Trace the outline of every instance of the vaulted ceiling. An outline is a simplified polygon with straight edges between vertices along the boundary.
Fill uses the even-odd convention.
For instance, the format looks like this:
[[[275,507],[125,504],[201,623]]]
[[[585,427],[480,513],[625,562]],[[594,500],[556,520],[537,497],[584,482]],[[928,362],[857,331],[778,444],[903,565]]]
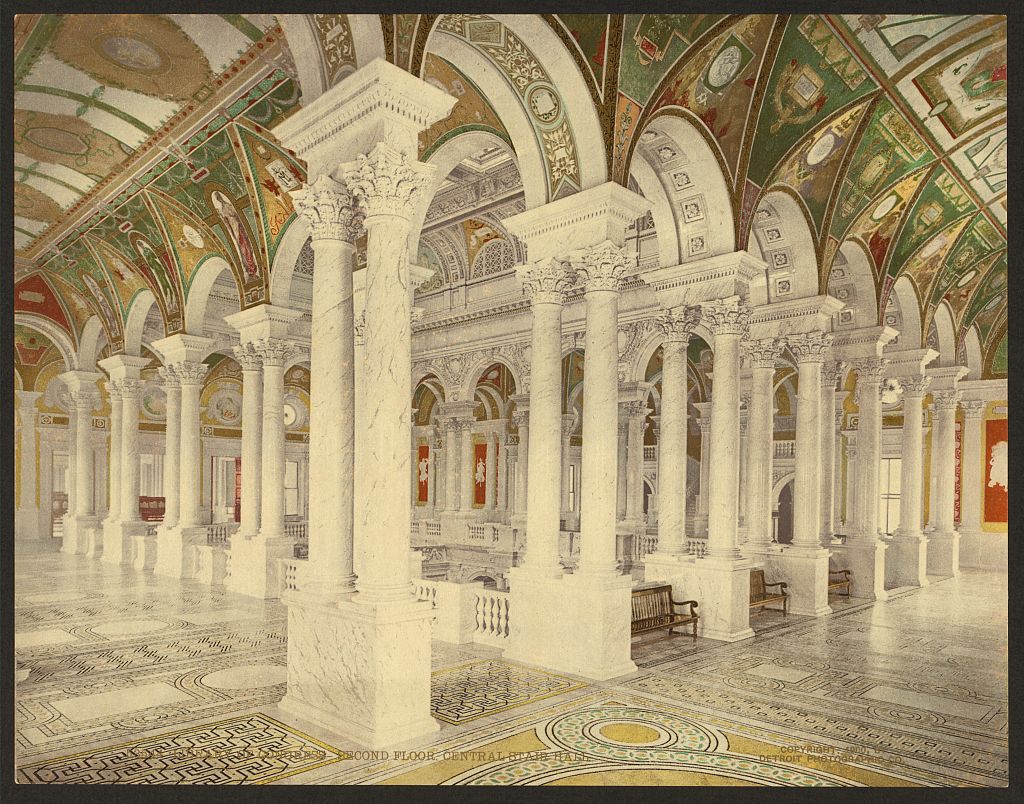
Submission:
[[[240,307],[272,300],[269,274],[294,214],[288,192],[305,179],[304,165],[276,143],[268,130],[378,53],[458,98],[451,116],[420,136],[420,158],[430,161],[458,138],[476,138],[436,193],[421,239],[420,262],[436,270],[422,292],[508,270],[524,255],[501,223],[509,214],[611,178],[630,187],[640,159],[650,161],[683,196],[707,166],[676,170],[682,155],[657,139],[683,123],[698,134],[722,184],[720,214],[732,219],[729,241],[736,249],[751,245],[767,200],[784,193],[797,201],[814,253],[822,291],[854,245],[870,266],[879,321],[901,276],[914,284],[924,338],[939,307],[951,316],[959,345],[974,327],[992,371],[1005,372],[1007,253],[1006,20],[996,16],[884,15],[551,15],[512,17],[477,15],[222,15],[19,15],[15,40],[15,180],[16,310],[49,317],[77,338],[90,315],[98,315],[112,350],[120,348],[130,305],[142,290],[153,293],[167,333],[181,331],[192,281],[203,264],[217,257],[229,267]],[[710,189],[700,197],[710,218],[716,215]]]

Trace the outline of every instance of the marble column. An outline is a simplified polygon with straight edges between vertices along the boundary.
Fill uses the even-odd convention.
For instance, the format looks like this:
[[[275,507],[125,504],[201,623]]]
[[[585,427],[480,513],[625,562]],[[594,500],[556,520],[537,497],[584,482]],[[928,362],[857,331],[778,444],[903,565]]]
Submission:
[[[123,379],[121,383],[122,413],[123,417],[121,447],[120,519],[124,522],[137,522],[141,520],[139,509],[140,477],[139,436],[138,429],[140,406],[141,382],[136,379]]]
[[[714,358],[714,382],[711,397],[711,430],[708,456],[715,456],[710,462],[707,492],[708,500],[708,543],[702,584],[696,590],[701,601],[704,635],[711,638],[733,641],[753,636],[749,623],[749,572],[751,562],[742,558],[737,544],[739,457],[739,344],[749,325],[749,309],[734,300],[724,300],[702,304],[702,322],[711,335]]]
[[[663,561],[677,562],[686,552],[687,454],[688,414],[687,348],[694,328],[700,320],[700,309],[695,307],[679,307],[662,314],[658,322],[664,337],[662,348],[663,357],[661,411],[660,416],[658,482],[659,493],[658,518],[658,545],[656,553],[645,558],[648,577],[665,574],[656,565]]]
[[[741,545],[746,542],[748,531],[747,521],[748,505],[748,491],[749,479],[747,475],[747,468],[749,444],[749,411],[750,393],[741,393],[741,405],[739,413],[739,423],[740,441],[738,469],[739,476],[738,481],[739,496],[738,505],[738,540]]]
[[[922,531],[923,509],[923,402],[931,377],[902,378],[904,416],[902,429],[901,468],[901,501],[899,530],[892,539],[886,556],[888,583],[892,586],[923,586],[928,584],[927,571],[927,540]]]
[[[823,394],[831,398],[833,393],[831,385],[823,391],[822,366],[833,337],[820,331],[787,336],[788,346],[797,363],[798,371],[795,458],[793,543],[783,549],[782,560],[789,586],[791,611],[797,614],[820,616],[831,612],[828,602],[828,550],[821,547],[821,485],[824,472],[821,457],[822,426],[821,413]]]
[[[643,466],[644,434],[648,409],[645,401],[634,401],[626,404],[628,421],[627,455],[628,469],[626,477],[626,517],[629,522],[639,524],[643,519]]]
[[[241,488],[241,508],[240,525],[237,533],[238,539],[251,539],[259,533],[261,519],[263,390],[262,363],[253,343],[246,343],[233,348],[234,357],[241,367],[243,380],[242,399]]]
[[[507,437],[495,434],[495,445],[498,450],[496,470],[496,499],[495,504],[498,511],[505,515],[508,509],[508,470],[510,463],[510,450]]]
[[[110,441],[109,445],[108,498],[108,511],[102,527],[103,543],[97,546],[95,542],[90,547],[89,554],[95,557],[102,555],[104,547],[112,542],[108,535],[121,519],[120,510],[121,502],[123,426],[123,401],[120,381],[111,378],[107,383],[107,388],[111,411],[109,422]]]
[[[782,342],[773,338],[753,340],[746,345],[747,359],[751,368],[751,388],[748,409],[748,457],[747,528],[748,537],[745,549],[749,554],[764,553],[772,541],[773,531],[771,497],[772,468],[774,457],[774,384],[775,364],[782,348]]]
[[[830,360],[823,364],[821,375],[821,407],[820,416],[821,438],[821,482],[820,539],[822,547],[829,547],[835,531],[836,462],[836,451],[837,433],[835,421],[836,415],[836,383],[841,376],[845,364]]]
[[[937,470],[935,508],[935,528],[931,535],[928,554],[928,570],[937,575],[954,576],[959,573],[959,548],[960,534],[956,529],[954,517],[955,467],[955,420],[959,397],[959,390],[941,390],[933,392],[934,412],[935,421],[932,446]]]
[[[888,544],[879,538],[878,525],[880,454],[882,424],[880,402],[882,377],[889,362],[886,358],[868,357],[858,361],[855,366],[857,374],[856,402],[858,406],[857,450],[854,527],[842,550],[836,550],[838,568],[852,570],[851,595],[883,601],[889,597],[885,589],[885,552]]]
[[[626,270],[626,257],[622,250],[608,242],[582,252],[575,266],[585,289],[586,323],[585,354],[591,356],[584,376],[580,502],[582,542],[579,573],[608,576],[618,574],[616,559],[616,512],[618,475],[616,430],[607,425],[618,418],[617,330],[619,283]]]
[[[982,530],[982,503],[984,494],[983,437],[983,426],[986,403],[979,399],[963,399],[960,404],[964,411],[964,419],[962,441],[961,498],[960,536],[970,536],[978,543]],[[959,560],[955,566],[949,561],[944,574],[959,574]],[[936,544],[933,540],[929,547],[929,556],[936,555],[932,560],[938,569]],[[934,456],[936,452],[934,440],[932,450]],[[937,468],[937,463],[933,459],[932,466]]]
[[[37,420],[38,416],[37,401],[42,396],[41,392],[17,390],[16,394],[21,423],[21,428],[19,480],[20,485],[18,509],[15,518],[15,531],[17,539],[38,539],[45,535],[45,530],[42,526],[42,515],[50,513],[46,504],[41,505],[37,497]]]
[[[439,417],[436,428],[437,436],[434,441],[432,452],[432,462],[431,471],[433,478],[432,496],[431,498],[435,515],[447,509],[447,476],[448,452],[446,447],[447,435],[447,426],[443,419]]]
[[[181,388],[177,375],[171,365],[160,367],[159,372],[163,380],[166,402],[165,425],[165,442],[163,472],[164,514],[162,523],[157,527],[156,546],[156,564],[160,563],[162,554],[174,552],[177,540],[173,534],[179,525],[180,511]],[[176,560],[180,566],[180,556]]]
[[[558,577],[562,575],[558,547],[560,524],[560,484],[552,481],[562,477],[561,348],[561,322],[564,294],[569,287],[571,274],[566,265],[556,258],[520,267],[517,272],[531,301],[532,321],[530,403],[528,412],[529,446],[527,458],[526,508],[528,545],[521,571],[535,576]]]
[[[520,519],[524,525],[526,521],[528,481],[529,433],[529,419],[528,408],[524,410],[518,406],[516,411],[513,415],[513,422],[518,432],[518,452],[516,458],[516,475],[514,508],[517,525]]]
[[[460,487],[458,481],[458,449],[460,434],[460,424],[456,418],[447,418],[445,428],[446,446],[445,450],[446,458],[446,479],[445,483],[446,497],[446,511],[453,512],[460,509]]]
[[[436,480],[438,464],[438,451],[436,448],[435,427],[430,427],[427,432],[428,448],[427,487],[427,504],[432,510],[436,509],[437,503],[436,499],[437,485]]]
[[[859,480],[857,472],[857,448],[856,431],[849,431],[845,434],[846,472],[844,479],[845,501],[844,517],[845,527],[844,533],[847,537],[847,542],[851,538],[856,536],[857,518],[857,487]]]
[[[96,381],[103,377],[99,373],[82,371],[70,371],[58,376],[67,384],[74,407],[74,463],[69,465],[69,472],[74,474],[73,510],[69,507],[71,515],[65,520],[64,537],[61,552],[72,554],[83,554],[88,550],[89,531],[97,526],[98,522],[95,513],[95,502],[93,452],[90,442],[92,433],[92,412],[99,399]]]
[[[694,532],[707,538],[709,517],[710,479],[711,455],[710,450],[711,441],[712,409],[710,402],[693,404],[700,415],[697,422],[700,433],[700,473],[698,491],[697,508],[694,526]]]
[[[354,441],[355,437],[353,272],[355,264],[355,240],[362,230],[362,214],[346,185],[322,174],[313,183],[292,194],[297,208],[310,225],[314,258],[311,345],[310,429],[318,431],[318,437],[309,441],[310,488],[315,490],[309,501],[309,552],[311,572],[306,580],[307,591],[332,598],[354,591]],[[433,468],[428,475],[432,486]]]
[[[571,463],[570,454],[572,434],[575,428],[575,416],[571,413],[561,415],[561,512],[567,519],[573,512],[570,499],[571,480],[569,467]]]
[[[489,512],[493,513],[496,507],[498,458],[498,437],[496,432],[489,432],[486,437],[485,484],[485,501],[484,508]]]
[[[263,396],[260,529],[257,538],[264,540],[276,540],[285,538],[284,521],[285,428],[283,406],[285,366],[294,352],[293,344],[278,338],[264,338],[252,342],[253,348],[260,357],[263,369]]]

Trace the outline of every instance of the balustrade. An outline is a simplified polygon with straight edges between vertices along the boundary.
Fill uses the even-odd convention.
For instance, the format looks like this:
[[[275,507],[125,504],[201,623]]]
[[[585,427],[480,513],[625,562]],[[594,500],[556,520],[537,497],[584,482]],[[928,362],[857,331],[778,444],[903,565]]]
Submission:
[[[643,448],[643,457],[644,461],[657,461],[657,445],[645,445]]]
[[[508,592],[479,588],[474,590],[476,597],[476,629],[473,635],[473,641],[491,645],[504,645],[510,634],[509,616],[510,606],[510,596]]]
[[[221,547],[226,546],[230,540],[231,536],[238,530],[239,526],[237,523],[214,523],[206,526],[206,543],[208,546]]]
[[[778,440],[774,442],[774,458],[793,458],[795,455],[795,440]]]

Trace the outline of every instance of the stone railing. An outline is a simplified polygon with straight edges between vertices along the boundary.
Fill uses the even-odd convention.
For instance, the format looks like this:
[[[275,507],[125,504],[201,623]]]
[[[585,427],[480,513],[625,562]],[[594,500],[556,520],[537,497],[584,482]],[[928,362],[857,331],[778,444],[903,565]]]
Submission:
[[[479,583],[464,584],[416,579],[412,582],[417,598],[431,603],[435,613],[433,621],[433,637],[441,641],[462,644],[473,642],[495,646],[505,646],[510,633],[509,618],[509,593],[485,588]]]
[[[686,541],[686,546],[688,554],[697,558],[703,558],[707,549],[707,537],[688,537]]]
[[[473,524],[471,523],[467,525],[467,540],[471,543],[475,542],[484,543],[486,540],[485,525],[481,524]]]
[[[657,461],[657,445],[645,445],[643,448],[643,461]]]
[[[510,597],[509,593],[490,589],[480,588],[475,590],[476,604],[476,628],[473,635],[474,641],[495,646],[505,645],[510,633],[509,616],[509,605]]]
[[[157,537],[158,524],[156,523],[147,523],[145,533],[146,537]]]
[[[305,521],[286,521],[284,525],[285,535],[297,541],[308,542],[308,523]]]
[[[657,551],[658,541],[657,530],[652,534],[648,528],[645,533],[638,534],[634,540],[634,560],[641,560],[647,555]]]
[[[214,547],[221,547],[226,546],[232,536],[239,528],[239,523],[214,523],[206,526],[206,545]]]
[[[774,441],[774,458],[791,458],[795,456],[795,441],[791,440]]]
[[[278,559],[279,565],[280,592],[293,591],[298,591],[301,587],[308,564],[306,560],[290,558],[292,559]]]
[[[426,521],[424,527],[425,536],[429,539],[441,539],[441,525],[439,521]]]

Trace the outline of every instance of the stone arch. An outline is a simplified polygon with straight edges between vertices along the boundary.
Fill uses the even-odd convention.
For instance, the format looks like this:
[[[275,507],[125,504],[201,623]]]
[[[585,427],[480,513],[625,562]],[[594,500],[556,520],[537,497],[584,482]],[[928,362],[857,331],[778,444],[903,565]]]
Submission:
[[[638,138],[629,168],[642,188],[651,181],[641,164],[645,161],[656,176],[669,203],[676,238],[664,237],[666,251],[661,251],[663,241],[659,239],[659,253],[664,266],[736,251],[735,222],[727,172],[716,146],[712,146],[682,109],[653,117]],[[654,220],[660,237],[668,222],[660,225]],[[670,250],[674,239],[676,248],[675,255]],[[645,196],[654,203],[655,199],[645,191]]]
[[[900,334],[896,341],[889,343],[890,347],[894,342],[902,349],[919,349],[922,345],[922,330],[921,311],[917,289],[912,279],[906,275],[901,275],[896,281],[889,296],[889,303],[893,304],[898,311],[899,320],[898,324],[885,321],[887,325],[893,326],[899,330]]]
[[[295,215],[288,223],[274,258],[270,276],[269,303],[283,307],[291,307],[291,291],[293,278],[300,254],[310,236],[309,225],[302,216]]]
[[[450,394],[442,377],[446,376],[442,372],[435,364],[428,362],[422,363],[414,363],[412,373],[411,392],[414,393],[416,388],[427,379],[431,377],[435,378],[444,398]]]
[[[776,188],[762,197],[756,209],[747,246],[749,251],[763,260],[768,267],[768,301],[814,296],[819,294],[819,274],[816,243],[811,222],[804,205],[788,192]]]
[[[499,364],[505,367],[511,375],[517,392],[522,392],[523,384],[520,374],[509,362],[497,356],[491,355],[483,355],[470,364],[465,372],[462,384],[459,390],[461,399],[472,400],[478,382],[482,377],[484,372],[494,364]]]
[[[134,296],[128,309],[124,330],[124,346],[125,354],[137,356],[141,354],[142,340],[146,322],[153,306],[157,304],[154,294],[149,289],[143,289]]]
[[[979,334],[976,326],[972,325],[964,335],[964,348],[966,356],[966,362],[969,372],[966,379],[973,380],[982,378],[985,366],[985,362]],[[997,337],[992,343],[998,343]]]
[[[665,267],[679,262],[681,253],[679,233],[675,220],[675,216],[670,198],[655,169],[647,160],[646,155],[641,153],[630,165],[630,178],[635,182],[640,194],[651,204],[650,212],[654,227],[660,265]]]
[[[50,319],[33,313],[21,312],[15,312],[14,319],[15,324],[20,324],[35,330],[50,340],[59,352],[67,370],[79,368],[77,348],[69,333]]]
[[[446,398],[443,384],[436,373],[429,372],[416,381],[413,387],[412,398],[413,408],[416,410],[414,424],[421,426],[435,422],[438,414],[438,407],[444,403]],[[431,406],[429,416],[424,419],[423,410],[418,410],[418,406],[416,401],[421,387],[430,393],[434,401]]]
[[[637,351],[632,363],[627,372],[627,377],[633,381],[645,381],[647,368],[651,359],[664,342],[664,334],[656,330]],[[692,337],[699,337],[713,353],[713,337],[704,323],[698,322],[692,330]],[[692,387],[694,379],[691,373],[688,377],[688,385]]]
[[[936,366],[951,366],[956,364],[956,343],[954,319],[950,307],[944,299],[936,307],[932,319],[937,331],[939,356],[935,362]]]
[[[324,73],[324,57],[323,48],[314,29],[315,24],[310,14],[279,14],[277,17],[284,31],[295,66],[304,104],[308,104],[329,88]],[[353,63],[340,71],[330,85],[337,84],[359,66],[364,66],[374,59],[385,57],[384,38],[379,16],[374,14],[345,14],[353,51]]]
[[[772,483],[771,501],[773,510],[778,507],[779,498],[783,488],[790,482],[795,480],[795,472],[790,471],[784,474]]]
[[[96,371],[96,360],[102,347],[102,341],[105,340],[106,334],[99,316],[93,315],[86,322],[79,336],[78,358],[77,362],[78,368],[87,371]]]
[[[204,261],[193,274],[185,306],[184,326],[186,334],[199,335],[204,334],[206,312],[211,290],[220,277],[226,272],[235,283],[237,290],[237,280],[228,263],[221,256],[212,256]],[[238,297],[243,298],[240,291]]]
[[[516,94],[509,80],[491,59],[459,36],[439,30],[438,25],[445,15],[439,15],[427,38],[425,49],[448,61],[461,72],[472,77],[473,81],[494,109],[501,111],[501,120],[510,137],[524,187],[527,209],[546,204],[550,199],[548,189],[548,173],[543,152],[529,115],[520,96]],[[564,45],[555,37],[558,48],[564,50]],[[426,59],[420,70],[425,69]]]
[[[835,323],[838,328],[855,328],[876,325],[878,321],[878,311],[877,294],[871,260],[863,244],[859,241],[847,240],[842,245],[833,260],[827,281],[826,292],[845,304],[846,308],[837,313]]]

